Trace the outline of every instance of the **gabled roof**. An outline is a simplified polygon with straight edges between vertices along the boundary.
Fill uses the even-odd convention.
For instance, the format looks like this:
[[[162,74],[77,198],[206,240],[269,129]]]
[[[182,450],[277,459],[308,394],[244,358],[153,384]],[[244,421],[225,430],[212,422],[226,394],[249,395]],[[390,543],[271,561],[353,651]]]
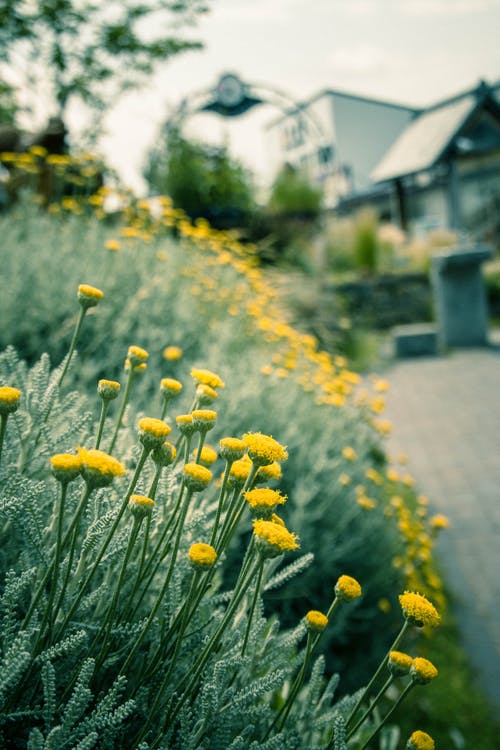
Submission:
[[[492,101],[493,90],[482,82],[476,89],[439,103],[422,112],[408,125],[372,172],[371,179],[376,183],[416,173],[430,168],[438,162],[456,136],[467,122],[484,103],[487,98]]]

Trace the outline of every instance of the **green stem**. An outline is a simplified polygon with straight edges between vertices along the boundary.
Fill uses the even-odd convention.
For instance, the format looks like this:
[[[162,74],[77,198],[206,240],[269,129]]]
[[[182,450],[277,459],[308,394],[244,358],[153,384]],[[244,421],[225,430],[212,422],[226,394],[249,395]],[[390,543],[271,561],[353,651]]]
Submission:
[[[56,537],[56,547],[52,566],[53,574],[47,607],[40,629],[40,635],[42,634],[46,623],[48,622],[48,637],[50,638],[55,613],[52,613],[52,607],[56,593],[61,551],[62,549],[62,531],[65,501],[67,493],[68,483],[64,481],[61,485],[61,490],[58,514]]]
[[[231,468],[233,461],[227,461],[222,484],[217,503],[216,517],[215,518],[210,541],[209,545],[214,546],[221,514],[226,491],[227,484]]]
[[[95,662],[95,673],[103,663],[106,656],[114,616],[118,602],[119,595],[125,578],[126,571],[140,528],[143,519],[140,517],[134,517],[133,523],[118,579],[110,605],[104,621],[94,640],[95,643],[103,632],[105,632],[104,641]]]
[[[105,553],[124,513],[127,507],[130,497],[134,490],[143,467],[149,454],[150,450],[144,446],[133,476],[119,510],[98,553],[93,565],[74,600],[57,634],[59,638],[67,626],[70,620],[77,608]]]
[[[106,415],[109,407],[110,401],[103,398],[102,403],[100,417],[97,436],[95,448],[99,449],[102,437],[105,420]]]
[[[387,662],[387,659],[391,651],[396,650],[404,635],[409,625],[409,622],[406,618],[405,621],[395,640],[384,657],[370,681],[363,691],[346,721],[346,727],[349,725],[365,697],[371,689],[381,673]]]
[[[414,687],[415,684],[412,680],[404,689],[396,701],[388,712],[385,716],[379,723],[375,729],[359,750],[365,750],[365,749],[378,733],[383,726],[411,689]]]
[[[235,589],[231,600],[219,626],[188,674],[184,677],[176,687],[176,693],[183,687],[186,679],[189,679],[184,691],[173,709],[173,713],[167,714],[163,723],[162,731],[170,723],[174,720],[182,706],[183,703],[195,689],[202,671],[209,658],[215,651],[225,630],[230,622],[246,591],[248,582],[253,576],[260,564],[260,560],[252,567],[249,560],[245,574],[240,576],[239,583]],[[150,713],[149,717],[151,720],[152,716]]]
[[[0,416],[0,460],[1,458],[3,445],[6,428],[7,424],[8,414],[3,414],[3,412]]]
[[[198,448],[195,460],[195,463],[199,463],[200,461],[202,450],[206,439],[207,431],[208,430],[200,430],[200,437],[199,441]]]
[[[75,349],[76,344],[87,309],[81,306],[78,318],[68,352],[63,370],[60,376],[58,383],[59,388],[61,388],[62,383],[67,373],[70,363],[73,354]]]
[[[126,385],[120,409],[115,428],[108,452],[108,453],[112,454],[122,422],[122,420],[130,395],[135,373],[133,367],[130,366]]]
[[[279,732],[282,729],[290,712],[293,705],[302,685],[311,660],[311,658],[314,648],[312,634],[308,633],[305,656],[302,666],[294,681],[286,700],[277,718]]]
[[[361,717],[347,734],[345,739],[348,740],[364,722],[371,713],[382,697],[394,680],[394,675],[390,675],[373,700]]]
[[[244,656],[247,647],[254,613],[259,595],[260,595],[265,560],[262,556],[260,560],[260,565],[258,569],[257,580],[255,585],[255,589],[250,609],[242,648],[241,655]]]
[[[168,570],[162,587],[155,603],[134,645],[130,651],[120,671],[120,675],[124,673],[128,667],[141,644],[156,615],[168,587],[174,569],[185,519],[187,514],[189,503],[193,493],[188,489],[186,497],[179,518],[178,526]]]

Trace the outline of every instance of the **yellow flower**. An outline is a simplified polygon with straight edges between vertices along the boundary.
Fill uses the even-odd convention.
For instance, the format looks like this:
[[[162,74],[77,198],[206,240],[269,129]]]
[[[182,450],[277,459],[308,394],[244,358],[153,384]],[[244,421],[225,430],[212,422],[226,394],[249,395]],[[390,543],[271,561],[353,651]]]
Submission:
[[[357,456],[357,455],[354,449],[350,446],[345,446],[342,451],[343,456],[347,459],[347,460],[352,461],[356,460]]]
[[[104,379],[98,380],[98,388],[97,388],[99,396],[105,401],[114,399],[118,396],[121,386],[118,381],[113,381]]]
[[[449,519],[445,515],[441,514],[436,514],[429,519],[429,523],[432,529],[437,531],[438,530],[449,528],[450,524]]]
[[[128,348],[127,358],[129,361],[131,366],[134,367],[144,364],[149,357],[149,353],[144,349],[138,346],[132,345]]]
[[[152,452],[151,456],[154,462],[158,465],[164,466],[168,466],[173,463],[175,459],[177,454],[176,449],[172,444],[168,442],[164,442],[159,446],[155,447]]]
[[[163,378],[160,383],[160,390],[162,394],[166,397],[171,397],[177,395],[181,391],[183,387],[181,383],[177,380],[172,378]]]
[[[218,456],[216,451],[212,447],[207,445],[208,446],[203,446],[200,456],[199,462],[203,465],[207,467],[213,465],[216,461]],[[196,455],[197,451],[193,451],[193,455]]]
[[[244,455],[241,459],[234,461],[231,467],[229,475],[229,484],[231,488],[242,487],[247,479],[252,467],[252,463],[248,456]]]
[[[257,476],[257,482],[267,482],[273,480],[277,480],[281,479],[282,475],[282,469],[280,464],[276,460],[270,464],[260,467]]]
[[[383,480],[381,476],[374,468],[370,467],[365,472],[365,476],[373,482],[378,485],[381,485]]]
[[[217,391],[212,387],[205,384],[199,384],[196,390],[196,395],[200,406],[204,406],[210,404],[218,398]]]
[[[351,479],[348,474],[342,473],[339,477],[339,481],[343,486],[347,486],[351,483]]]
[[[193,424],[195,429],[206,432],[214,427],[217,418],[217,414],[215,411],[206,409],[197,409],[192,412]]]
[[[357,498],[357,504],[365,510],[372,510],[376,508],[378,504],[374,500],[363,494]]]
[[[392,675],[397,676],[408,674],[413,663],[413,658],[409,655],[405,653],[397,651],[390,651],[388,659],[388,668]]]
[[[100,289],[86,284],[80,284],[78,288],[77,296],[81,306],[84,310],[97,305],[104,295]]]
[[[426,659],[421,657],[416,657],[413,661],[410,671],[413,681],[419,684],[426,684],[437,677],[438,673],[437,669],[433,664],[433,663]]]
[[[80,447],[76,449],[82,462],[82,475],[87,483],[95,487],[103,487],[111,484],[114,477],[119,476],[125,473],[125,468],[117,459],[102,451],[95,449],[87,449]]]
[[[193,435],[196,430],[196,428],[193,423],[193,419],[192,414],[185,414],[176,416],[176,423],[182,435],[188,436]]]
[[[191,491],[196,492],[200,491],[206,488],[212,479],[212,472],[207,468],[195,463],[188,463],[184,465],[184,481],[186,485]]]
[[[287,495],[282,495],[279,491],[268,488],[258,488],[244,492],[244,498],[252,509],[272,511],[278,505],[284,504],[287,499]]]
[[[328,618],[324,614],[319,611],[315,610],[309,610],[305,616],[305,622],[307,630],[310,632],[320,633],[324,631],[328,624]]]
[[[163,357],[170,361],[175,361],[180,359],[183,355],[183,351],[180,347],[176,346],[167,346],[163,351]]]
[[[139,420],[139,440],[147,448],[152,449],[162,444],[171,431],[171,427],[162,420],[154,418],[144,417]]]
[[[154,506],[154,501],[152,498],[142,495],[134,494],[130,496],[130,497],[128,506],[134,516],[140,518],[151,514]]]
[[[191,376],[198,382],[209,386],[213,388],[221,388],[225,385],[221,378],[215,373],[207,369],[191,368]]]
[[[334,589],[336,597],[344,601],[351,601],[361,596],[362,592],[361,586],[356,579],[346,575],[342,575],[338,579]]]
[[[191,564],[197,570],[206,570],[212,568],[217,559],[217,554],[215,549],[211,545],[204,543],[195,543],[191,545],[188,553]]]
[[[17,411],[21,395],[21,391],[15,387],[5,386],[0,386],[0,415],[5,415]]]
[[[435,750],[435,745],[434,741],[430,735],[422,731],[418,730],[413,732],[411,736],[408,740],[406,747],[407,750]]]
[[[82,461],[80,456],[66,453],[54,454],[50,459],[52,474],[57,480],[63,483],[69,482],[76,478],[81,473],[82,465]]]
[[[433,604],[425,597],[417,593],[405,591],[402,595],[398,595],[403,614],[411,623],[419,627],[426,625],[435,626],[439,625],[440,617]]]
[[[287,449],[271,436],[265,435],[259,432],[247,433],[243,435],[243,440],[248,449],[248,455],[255,465],[259,466],[263,466],[271,464],[275,461],[285,461],[288,457]]]
[[[263,556],[268,557],[275,557],[287,551],[292,551],[299,548],[297,536],[287,530],[285,526],[279,525],[271,521],[257,519],[253,521],[254,534],[258,548]]]
[[[121,244],[119,240],[113,239],[109,239],[111,240],[107,240],[105,244],[105,248],[110,251],[114,251],[115,252],[120,250],[121,246]]]
[[[220,452],[220,456],[227,461],[231,461],[232,462],[241,458],[244,454],[246,450],[246,446],[242,439],[231,437],[226,437],[219,440]]]
[[[389,389],[389,384],[387,380],[381,379],[379,379],[375,381],[374,386],[374,390],[380,393],[384,393],[388,391]]]

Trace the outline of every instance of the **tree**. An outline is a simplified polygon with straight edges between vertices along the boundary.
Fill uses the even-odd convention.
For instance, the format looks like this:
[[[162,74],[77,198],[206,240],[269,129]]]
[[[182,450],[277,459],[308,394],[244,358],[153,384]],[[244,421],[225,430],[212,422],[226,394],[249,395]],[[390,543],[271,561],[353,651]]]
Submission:
[[[51,97],[53,105],[51,114],[64,118],[69,101],[76,97],[96,111],[104,109],[123,91],[138,86],[160,63],[181,52],[200,48],[202,43],[184,37],[180,32],[181,25],[192,24],[196,16],[208,10],[204,0],[0,0],[0,60],[19,74],[22,68],[30,71],[21,85],[35,87]]]
[[[294,215],[298,217],[315,219],[321,210],[322,196],[321,189],[311,184],[306,177],[289,165],[286,166],[279,172],[273,184],[268,205],[269,210],[273,213]]]
[[[207,218],[213,225],[221,227],[246,221],[249,215],[255,208],[251,176],[241,163],[230,156],[225,146],[215,146],[186,140],[177,130],[170,130],[165,144],[154,150],[150,156],[145,176],[153,192],[169,195],[176,206],[183,208],[192,218],[201,217]]]

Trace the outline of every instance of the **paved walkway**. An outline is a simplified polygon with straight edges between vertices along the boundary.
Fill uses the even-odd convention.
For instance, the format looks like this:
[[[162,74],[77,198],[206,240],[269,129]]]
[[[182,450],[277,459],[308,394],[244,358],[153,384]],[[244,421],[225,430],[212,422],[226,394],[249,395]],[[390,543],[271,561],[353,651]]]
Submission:
[[[500,706],[500,348],[457,351],[445,357],[399,361],[386,373],[392,387],[387,396],[387,415],[393,422],[393,432],[388,445],[389,453],[406,453],[409,457],[409,469],[415,478],[420,492],[428,496],[432,511],[446,514],[453,525],[439,537],[436,550],[449,587],[457,601],[456,610],[465,646],[477,670],[479,682],[496,705]]]

